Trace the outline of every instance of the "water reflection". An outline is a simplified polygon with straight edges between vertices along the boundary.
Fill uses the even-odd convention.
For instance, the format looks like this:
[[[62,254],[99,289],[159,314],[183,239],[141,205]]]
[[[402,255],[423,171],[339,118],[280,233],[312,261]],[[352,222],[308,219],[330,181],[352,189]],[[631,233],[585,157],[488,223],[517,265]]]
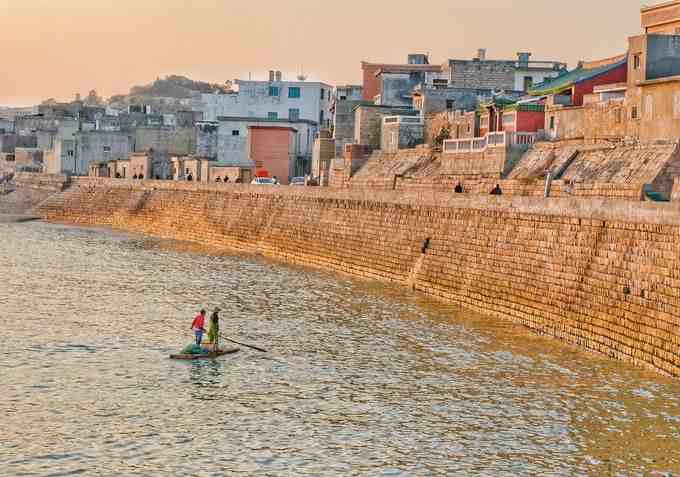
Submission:
[[[247,257],[230,256],[204,247],[96,230],[33,223],[0,225],[0,323],[4,338],[0,353],[0,474],[13,475],[161,475],[461,475],[667,475],[680,473],[680,383],[587,353],[530,334],[513,325],[458,310],[385,285],[355,281]],[[219,305],[225,334],[272,350],[266,355],[247,350],[215,361],[177,362],[166,358],[192,340],[187,328],[197,309]]]

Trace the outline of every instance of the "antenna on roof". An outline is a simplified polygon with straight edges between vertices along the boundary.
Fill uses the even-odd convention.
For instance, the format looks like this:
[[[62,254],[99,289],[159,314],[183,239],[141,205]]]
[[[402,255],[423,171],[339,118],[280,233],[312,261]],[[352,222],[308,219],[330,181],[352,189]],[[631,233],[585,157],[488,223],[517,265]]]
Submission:
[[[308,76],[304,75],[304,70],[302,66],[301,65],[300,73],[297,77],[298,80],[301,81],[306,81],[307,77]]]

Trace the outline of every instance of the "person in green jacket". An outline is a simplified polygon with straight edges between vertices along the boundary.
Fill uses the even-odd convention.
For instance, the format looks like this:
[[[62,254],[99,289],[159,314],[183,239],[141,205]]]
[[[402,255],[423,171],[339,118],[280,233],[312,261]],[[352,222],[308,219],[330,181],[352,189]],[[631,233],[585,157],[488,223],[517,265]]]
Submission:
[[[216,307],[213,311],[210,318],[210,326],[208,334],[208,341],[214,345],[214,350],[216,351],[218,350],[219,332],[219,315],[220,309]]]

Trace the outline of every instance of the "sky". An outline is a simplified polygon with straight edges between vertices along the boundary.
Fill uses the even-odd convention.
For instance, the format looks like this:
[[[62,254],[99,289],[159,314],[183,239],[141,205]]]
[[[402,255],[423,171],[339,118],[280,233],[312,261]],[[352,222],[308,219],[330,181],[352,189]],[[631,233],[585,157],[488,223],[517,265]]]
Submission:
[[[563,60],[573,67],[578,60],[604,58],[625,52],[628,37],[641,33],[639,14],[641,0],[571,0],[567,3],[548,0],[342,0],[268,0],[235,2],[227,0],[0,0],[0,56],[4,71],[0,78],[0,105],[30,105],[48,98],[70,100],[78,93],[85,95],[94,88],[103,97],[129,92],[130,86],[144,84],[169,74],[185,75],[194,79],[219,83],[237,78],[265,79],[268,69],[281,70],[290,80],[302,71],[311,79],[337,84],[361,84],[361,61],[404,63],[408,53],[429,53],[431,63],[442,63],[450,58],[471,59],[479,48],[486,48],[488,59],[513,59],[517,51],[531,51],[535,60]]]

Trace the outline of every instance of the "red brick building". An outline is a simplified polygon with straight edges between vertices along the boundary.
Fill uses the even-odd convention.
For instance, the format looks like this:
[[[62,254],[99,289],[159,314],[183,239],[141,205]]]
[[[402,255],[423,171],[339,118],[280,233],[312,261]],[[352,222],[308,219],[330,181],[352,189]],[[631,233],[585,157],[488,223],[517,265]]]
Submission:
[[[248,152],[250,160],[254,161],[256,174],[260,175],[266,172],[271,177],[276,176],[281,184],[288,184],[292,173],[295,157],[295,135],[297,131],[293,128],[282,126],[249,126]]]

